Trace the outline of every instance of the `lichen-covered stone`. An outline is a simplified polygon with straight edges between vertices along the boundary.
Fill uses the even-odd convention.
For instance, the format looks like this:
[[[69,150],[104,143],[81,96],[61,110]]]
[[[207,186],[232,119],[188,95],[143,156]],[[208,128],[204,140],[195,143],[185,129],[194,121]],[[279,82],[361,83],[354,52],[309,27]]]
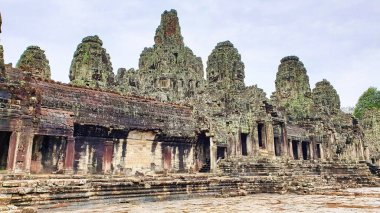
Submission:
[[[138,77],[136,71],[132,68],[128,70],[127,70],[124,68],[119,68],[116,75],[115,80],[116,89],[123,94],[137,94],[139,93],[138,89],[139,85],[139,82]]]
[[[264,106],[264,102],[268,102],[265,92],[256,86],[245,87],[244,82],[244,64],[238,51],[229,41],[219,42],[208,58],[207,69],[206,68],[208,82],[207,86],[203,93],[198,95],[191,104],[194,108],[194,115],[201,129],[209,129],[211,135],[213,135],[213,141],[220,145],[227,145],[233,147],[239,147],[240,141],[240,135],[253,133],[257,125],[257,121],[269,119]],[[242,152],[240,148],[228,150],[228,152],[233,155]]]
[[[308,116],[310,112],[310,107],[312,103],[311,96],[311,92],[310,88],[309,79],[307,72],[303,64],[297,56],[288,56],[281,59],[281,63],[278,68],[278,71],[276,76],[275,85],[276,90],[271,98],[274,100],[278,107],[286,108],[288,112],[297,118],[303,118]]]
[[[5,76],[5,68],[4,61],[4,57],[3,53],[4,53],[3,47],[4,46],[0,45],[0,78],[4,78]]]
[[[71,84],[81,86],[86,86],[94,88],[110,88],[113,86],[114,78],[113,70],[109,55],[106,51],[106,49],[102,47],[103,43],[99,37],[95,35],[96,36],[91,36],[85,37],[82,41],[78,46],[73,58],[70,69],[70,76]]]
[[[144,49],[140,56],[139,63],[138,77],[139,81],[139,89],[142,94],[147,96],[154,97],[162,101],[168,101],[177,102],[193,96],[201,89],[204,83],[203,75],[204,75],[203,67],[201,59],[193,54],[192,50],[184,45],[183,38],[181,34],[177,12],[173,10],[163,12],[161,19],[161,23],[157,29],[156,34],[154,39],[155,43],[154,47]]]
[[[207,79],[210,87],[215,87],[219,89],[242,89],[245,87],[244,80],[245,75],[244,72],[244,64],[241,60],[241,57],[237,50],[230,41],[225,41],[217,44],[217,45],[208,58],[206,73],[207,71]]]
[[[338,113],[336,112],[340,110],[340,99],[338,94],[334,87],[330,84],[330,82],[325,79],[321,80],[323,81],[317,82],[315,87],[312,91],[312,95],[313,101],[316,106],[320,107],[323,112],[329,114],[333,114]]]
[[[278,175],[279,182],[284,183],[283,173],[300,172],[297,167],[309,168],[305,174],[312,172],[326,176],[334,173],[335,165],[318,164],[319,159],[331,162],[343,162],[336,173],[360,174],[344,162],[356,162],[364,160],[365,143],[362,130],[355,119],[339,110],[339,98],[332,86],[325,82],[319,83],[311,94],[306,69],[296,56],[282,58],[277,75],[276,90],[272,100],[268,100],[264,91],[256,86],[245,87],[244,82],[244,65],[236,48],[229,41],[219,43],[208,58],[208,81],[204,80],[202,63],[183,42],[176,12],[172,10],[163,14],[161,23],[157,30],[153,47],[144,49],[139,60],[139,70],[121,68],[113,81],[112,65],[101,41],[97,36],[85,37],[75,53],[69,76],[73,84],[98,88],[106,88],[108,91],[88,88],[80,88],[52,81],[42,81],[38,78],[31,78],[29,73],[5,66],[10,80],[1,85],[2,128],[10,132],[10,143],[18,146],[9,146],[10,153],[14,153],[17,159],[9,162],[13,168],[10,172],[40,173],[61,172],[84,174],[117,174],[129,175],[131,171],[165,172],[200,171],[209,164],[209,170],[217,172],[218,158],[228,158],[227,166],[223,168],[224,172],[237,176],[267,173],[271,178]],[[50,144],[66,141],[66,147],[60,145],[44,150],[38,148],[45,139],[41,138],[34,142],[36,133],[62,137],[58,140],[47,138]],[[58,155],[50,156],[59,149],[60,166],[46,164],[41,161],[43,154],[53,161]],[[277,165],[261,164],[273,160],[286,162]],[[175,103],[163,103],[141,95]],[[368,167],[364,164],[359,170],[368,172]],[[2,160],[0,166],[7,167],[9,163]],[[3,152],[2,158],[6,159],[9,154]],[[298,166],[288,167],[290,163]],[[2,133],[3,138],[9,133]]]
[[[370,156],[369,156],[373,164],[374,163],[378,165],[376,166],[380,166],[380,110],[375,108],[365,110],[362,117],[360,121],[363,126],[364,134],[364,138],[370,151]]]
[[[161,23],[158,28],[157,27],[155,38],[154,36],[155,45],[159,46],[164,45],[184,46],[183,38],[181,34],[181,31],[179,23],[179,19],[178,19],[176,10],[171,9],[173,10],[168,11],[164,11],[164,12],[161,16]]]
[[[31,72],[33,76],[39,77],[45,79],[50,79],[51,77],[51,73],[50,69],[49,62],[46,57],[45,52],[44,50],[40,49],[40,47],[36,46],[29,46],[23,53],[17,63],[16,67],[26,71]]]

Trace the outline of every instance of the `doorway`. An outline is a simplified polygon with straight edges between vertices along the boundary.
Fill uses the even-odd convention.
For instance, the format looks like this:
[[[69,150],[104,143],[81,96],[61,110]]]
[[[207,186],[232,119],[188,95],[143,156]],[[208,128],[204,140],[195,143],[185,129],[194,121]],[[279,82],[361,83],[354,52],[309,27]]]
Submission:
[[[217,146],[217,159],[225,159],[227,150],[227,147],[225,147]]]
[[[274,140],[275,152],[275,156],[281,156],[281,145],[280,138],[276,136],[275,135]]]
[[[248,134],[244,133],[241,133],[240,138],[241,142],[242,154],[243,156],[247,156],[248,155],[247,148],[247,140]]]
[[[309,158],[310,151],[309,148],[309,142],[303,141],[302,144],[302,154],[303,160],[308,160]]]
[[[50,173],[55,172],[53,173],[63,172],[64,159],[66,150],[66,139],[63,137],[50,136],[42,135],[35,135],[33,139],[31,167],[30,169],[31,173]]]
[[[258,123],[258,138],[259,148],[265,148],[264,138],[263,137],[265,136],[265,132],[263,131],[265,131],[264,124],[262,123]]]
[[[12,132],[0,131],[0,170],[5,170],[7,167],[8,152],[9,148],[9,144],[11,133]]]
[[[292,142],[292,146],[293,156],[295,160],[298,160],[299,159],[298,152],[298,141],[293,140]]]
[[[321,144],[316,144],[316,156],[319,160],[321,157]]]

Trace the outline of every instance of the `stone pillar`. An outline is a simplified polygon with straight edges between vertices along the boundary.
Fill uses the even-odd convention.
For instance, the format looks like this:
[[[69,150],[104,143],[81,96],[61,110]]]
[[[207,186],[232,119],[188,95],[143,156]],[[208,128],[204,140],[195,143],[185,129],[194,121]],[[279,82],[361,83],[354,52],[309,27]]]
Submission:
[[[254,140],[252,136],[252,133],[251,133],[247,135],[247,144],[246,142],[247,154],[249,156],[254,156],[254,150],[253,152],[254,148],[253,149],[254,145]]]
[[[310,160],[314,159],[314,149],[315,145],[313,144],[316,144],[312,141],[311,140],[308,144],[308,148],[309,152],[308,155],[308,159]]]
[[[30,171],[31,158],[32,153],[32,149],[34,134],[31,132],[22,132],[18,133],[18,137],[15,136],[17,135],[11,135],[13,141],[10,141],[11,144],[12,142],[12,146],[16,146],[14,158],[15,158],[15,163],[13,167],[13,172],[18,173],[29,173]],[[17,145],[14,145],[14,140],[16,140]]]
[[[66,174],[73,174],[74,170],[73,170],[74,165],[75,153],[75,138],[73,137],[67,137],[66,144],[65,162],[65,164],[64,169]]]
[[[320,150],[320,160],[324,161],[324,152],[323,147],[321,142],[319,146],[320,146],[319,152]]]
[[[273,126],[271,121],[267,121],[266,123],[265,121],[266,140],[266,145],[265,145],[268,151],[268,154],[271,156],[275,156],[274,148],[275,150],[274,143],[274,137]]]
[[[281,156],[289,156],[288,149],[288,145],[287,134],[286,127],[284,123],[281,123],[280,127],[281,133],[280,131],[281,137]]]
[[[369,150],[367,145],[365,145],[364,148],[365,161],[368,163],[371,163],[370,158]]]
[[[252,129],[252,133],[249,135],[252,135],[252,156],[258,156],[259,150],[259,146],[258,129],[258,124],[256,123],[255,122]]]
[[[301,139],[300,141],[297,141],[297,147],[298,153],[297,154],[299,155],[297,156],[299,160],[303,160],[302,144],[302,143]]]
[[[290,141],[286,142],[288,143],[288,148],[289,156],[293,159],[294,159],[293,150],[292,141],[288,142]]]
[[[216,166],[217,158],[217,147],[213,140],[213,137],[210,137],[210,172],[212,173],[216,172],[216,170],[217,164]]]
[[[11,134],[9,142],[8,156],[7,159],[7,170],[10,172],[14,170],[16,162],[16,157],[18,144],[19,138],[20,133],[15,131]]]
[[[113,151],[113,141],[106,141],[102,144],[104,144],[103,157],[103,166],[102,164],[103,172],[104,174],[108,174],[112,172],[112,166],[111,168],[112,163]]]

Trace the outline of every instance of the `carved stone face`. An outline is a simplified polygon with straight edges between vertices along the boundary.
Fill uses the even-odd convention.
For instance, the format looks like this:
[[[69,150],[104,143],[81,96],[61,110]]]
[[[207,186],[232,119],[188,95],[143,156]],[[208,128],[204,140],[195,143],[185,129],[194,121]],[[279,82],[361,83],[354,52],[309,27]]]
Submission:
[[[41,47],[35,46],[29,46],[24,52],[21,56],[16,66],[16,67],[21,69],[27,71],[31,72],[33,76],[38,77],[45,79],[50,79],[51,75],[49,63],[44,52],[45,51],[39,48]]]

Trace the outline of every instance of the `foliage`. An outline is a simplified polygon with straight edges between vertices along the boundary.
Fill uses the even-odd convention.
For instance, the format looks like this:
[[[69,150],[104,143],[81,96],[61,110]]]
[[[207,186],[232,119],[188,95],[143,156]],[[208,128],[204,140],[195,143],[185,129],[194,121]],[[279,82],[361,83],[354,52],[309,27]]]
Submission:
[[[372,87],[371,87],[365,91],[360,97],[355,107],[354,114],[354,116],[360,119],[362,118],[365,111],[371,109],[380,109],[380,91],[376,89],[378,88]]]
[[[290,100],[285,106],[293,117],[297,119],[301,119],[306,118],[310,115],[310,107],[312,104],[312,100],[309,98],[302,95],[300,95],[295,98]]]

